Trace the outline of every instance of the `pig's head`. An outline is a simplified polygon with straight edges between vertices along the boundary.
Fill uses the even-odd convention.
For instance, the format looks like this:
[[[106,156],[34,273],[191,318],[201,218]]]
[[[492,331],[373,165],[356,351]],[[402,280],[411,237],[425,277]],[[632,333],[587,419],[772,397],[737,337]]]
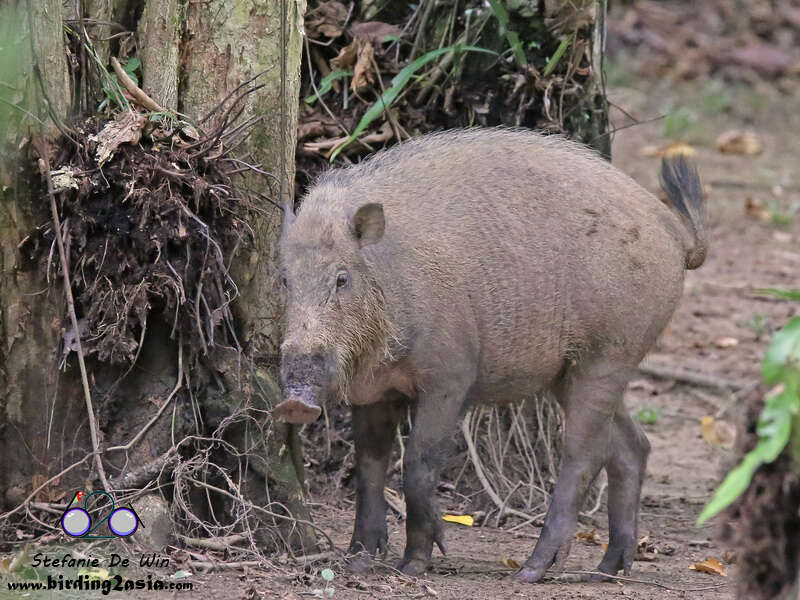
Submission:
[[[280,244],[282,277],[287,294],[284,340],[281,349],[281,382],[284,396],[282,401],[273,411],[274,416],[290,423],[310,423],[318,418],[323,403],[336,395],[346,400],[348,384],[354,376],[388,358],[392,334],[383,294],[371,272],[365,257],[365,248],[380,241],[385,227],[383,207],[379,204],[367,203],[349,211],[333,200],[327,205],[323,202],[309,203],[309,207],[285,225]]]

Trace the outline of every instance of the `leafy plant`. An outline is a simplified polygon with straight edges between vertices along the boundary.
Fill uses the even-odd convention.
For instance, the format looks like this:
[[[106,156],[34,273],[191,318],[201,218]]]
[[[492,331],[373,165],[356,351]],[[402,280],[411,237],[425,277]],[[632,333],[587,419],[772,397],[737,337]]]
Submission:
[[[362,117],[357,126],[350,136],[331,153],[330,159],[331,163],[341,151],[351,143],[357,139],[359,135],[365,131],[369,125],[385,111],[400,94],[417,71],[437,57],[448,52],[480,52],[497,55],[492,51],[487,49],[459,44],[456,44],[428,52],[407,65],[391,80],[390,85],[381,96],[368,110]]]
[[[794,317],[780,330],[774,334],[762,364],[762,378],[775,389],[766,399],[766,403],[757,424],[758,443],[728,475],[702,511],[697,521],[698,527],[731,504],[747,489],[755,472],[761,465],[773,462],[786,448],[793,436],[795,437],[794,448],[800,447],[800,401],[800,317]],[[758,290],[762,293],[800,302],[800,290]]]
[[[638,422],[647,425],[653,425],[663,416],[663,412],[660,408],[654,407],[643,407],[636,412],[633,416]]]
[[[120,108],[126,108],[128,104],[124,97],[117,77],[115,73],[109,73],[104,70],[104,75],[102,83],[102,89],[104,98],[97,110],[102,111],[111,104],[115,104]],[[131,57],[122,68],[125,72],[138,87],[139,81],[135,72],[141,65],[140,60],[136,57]]]
[[[315,94],[312,95],[305,98],[305,103],[312,104],[318,99],[322,97],[332,89],[333,82],[344,78],[353,74],[353,72],[348,70],[341,70],[337,69],[332,71],[321,80],[319,87]]]
[[[696,123],[696,115],[691,110],[684,106],[681,106],[672,110],[668,111],[664,119],[664,136],[670,138],[677,138],[689,130]]]
[[[500,26],[500,31],[506,38],[517,63],[522,68],[527,65],[527,60],[518,34],[509,28],[510,19],[507,11],[504,5],[498,0],[488,0],[494,14],[497,19]]]
[[[790,207],[787,209],[783,209],[779,202],[773,199],[769,204],[767,209],[770,215],[773,224],[780,227],[786,227],[790,226],[798,209]]]
[[[558,64],[567,48],[575,38],[575,33],[571,36],[563,39],[552,56],[547,63],[543,72],[543,76],[546,77],[550,75]]]
[[[705,86],[701,100],[701,108],[706,114],[717,115],[726,112],[731,106],[733,102],[731,92],[723,81],[715,79]]]
[[[760,340],[762,337],[771,332],[772,328],[770,320],[762,314],[753,314],[750,318],[740,323],[741,326],[750,330],[755,335],[756,340]]]

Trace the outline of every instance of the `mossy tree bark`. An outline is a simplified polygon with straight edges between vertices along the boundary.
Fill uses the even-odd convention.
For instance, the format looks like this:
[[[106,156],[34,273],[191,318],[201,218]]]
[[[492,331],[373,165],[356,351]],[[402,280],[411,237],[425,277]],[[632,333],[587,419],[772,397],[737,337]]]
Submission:
[[[37,485],[89,452],[86,413],[75,367],[68,360],[65,372],[59,374],[59,342],[63,335],[61,281],[47,283],[33,264],[27,270],[17,245],[48,217],[34,207],[42,207],[40,179],[23,167],[32,155],[21,141],[44,132],[54,140],[57,133],[51,125],[37,131],[38,121],[48,122],[48,115],[66,121],[71,94],[62,27],[62,3],[56,0],[29,2],[19,0],[10,4],[9,14],[24,21],[13,38],[29,59],[14,76],[24,97],[40,94],[38,104],[11,98],[17,106],[0,124],[11,131],[0,173],[0,333],[0,453],[14,467],[0,470],[0,504],[13,509]],[[97,56],[104,62],[120,50],[120,37],[107,40],[120,30],[106,24],[112,20],[137,33],[136,54],[142,61],[142,88],[167,110],[179,112],[195,122],[241,84],[261,73],[257,83],[265,86],[249,98],[242,118],[263,117],[240,150],[281,182],[270,190],[265,180],[251,181],[280,205],[280,194],[292,194],[303,2],[292,0],[211,0],[203,3],[180,0],[89,0],[83,3],[84,17],[94,19]],[[240,248],[230,269],[241,293],[234,308],[238,336],[246,359],[220,354],[219,359],[204,361],[190,377],[194,385],[207,382],[210,390],[199,398],[213,416],[208,424],[220,421],[232,407],[246,402],[267,410],[278,399],[273,369],[277,362],[281,302],[274,270],[281,213],[265,201],[262,211],[248,222],[254,233],[252,245]],[[141,365],[127,376],[123,385],[111,385],[123,371],[103,365],[89,364],[98,399],[95,408],[103,434],[102,447],[125,443],[152,414],[151,398],[165,398],[178,382],[178,342],[165,334],[170,329],[155,319],[148,326],[142,348]],[[302,484],[291,449],[297,447],[294,430],[275,426],[254,443],[250,429],[232,427],[229,442],[263,454],[254,461],[262,466],[245,475],[246,488],[254,504],[278,503],[303,520],[309,517],[302,500]],[[144,441],[131,451],[104,454],[110,478],[119,480],[132,466],[147,463],[169,450],[168,433],[177,427],[167,411]],[[40,497],[55,496],[89,477],[90,460],[44,490]],[[313,548],[314,536],[309,528],[293,528],[291,542]],[[191,410],[183,408],[177,412],[178,426]],[[64,14],[73,24],[76,14]]]
[[[58,378],[58,343],[60,336],[60,292],[52,290],[20,249],[18,245],[46,219],[45,204],[32,200],[41,188],[30,165],[25,163],[33,136],[54,140],[59,134],[53,120],[63,121],[67,115],[69,99],[69,82],[62,36],[59,0],[36,2],[17,0],[0,7],[0,36],[6,49],[0,59],[0,151],[4,157],[0,164],[0,330],[0,451],[4,464],[0,471],[0,502],[8,506],[23,500],[33,486],[44,481],[51,470],[57,472],[78,456],[67,433],[80,428],[75,408],[80,406],[79,388],[65,385],[67,377]]]

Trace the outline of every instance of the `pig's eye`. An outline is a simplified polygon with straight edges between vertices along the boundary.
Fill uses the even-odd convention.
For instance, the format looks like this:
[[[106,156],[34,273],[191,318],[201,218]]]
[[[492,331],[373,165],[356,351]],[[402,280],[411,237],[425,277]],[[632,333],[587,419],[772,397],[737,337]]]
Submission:
[[[337,273],[336,284],[337,289],[341,289],[347,286],[349,282],[349,274],[345,271],[341,271]]]

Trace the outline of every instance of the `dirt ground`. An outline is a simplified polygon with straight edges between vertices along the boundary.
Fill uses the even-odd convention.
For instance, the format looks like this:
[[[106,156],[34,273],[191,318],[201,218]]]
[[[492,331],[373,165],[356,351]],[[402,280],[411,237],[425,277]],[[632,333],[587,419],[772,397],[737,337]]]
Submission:
[[[681,140],[694,147],[702,178],[707,186],[711,224],[711,251],[704,267],[687,275],[684,298],[673,321],[652,353],[652,359],[711,375],[724,382],[756,382],[769,331],[782,325],[796,310],[788,303],[753,294],[753,288],[798,286],[800,226],[800,184],[795,167],[800,163],[800,136],[789,133],[800,131],[800,100],[766,89],[738,87],[711,81],[679,85],[665,81],[629,83],[622,77],[610,78],[613,124],[624,127],[632,114],[643,121],[664,113],[678,116],[623,129],[614,136],[614,164],[656,192],[658,160],[641,154],[643,147]],[[265,598],[293,599],[306,597],[486,599],[493,598],[715,598],[733,598],[736,564],[727,565],[728,577],[690,571],[689,565],[712,557],[730,563],[732,555],[715,541],[714,522],[699,529],[693,525],[731,453],[712,446],[701,437],[700,419],[707,414],[734,423],[737,403],[729,393],[643,376],[632,383],[625,398],[632,413],[646,407],[661,414],[654,423],[645,426],[653,447],[643,494],[640,532],[655,550],[654,560],[636,562],[632,577],[640,582],[595,583],[578,581],[577,574],[533,586],[512,582],[503,558],[523,562],[532,550],[539,530],[534,524],[508,531],[520,522],[511,518],[501,529],[447,525],[448,556],[435,555],[432,571],[423,579],[413,580],[394,573],[388,566],[366,576],[350,576],[338,560],[317,562],[303,568],[289,564],[247,568],[244,572],[193,573],[191,598],[231,600]],[[315,520],[341,549],[347,546],[353,519],[352,491],[334,491],[315,499]],[[591,570],[599,563],[608,533],[604,508],[582,520],[578,531],[597,530],[599,545],[575,540],[567,570]],[[752,156],[719,153],[714,142],[718,135],[733,128],[752,129],[764,145],[763,153]],[[386,564],[395,565],[404,544],[404,525],[390,516],[390,553]],[[111,593],[108,598],[168,597],[151,592]],[[181,565],[174,557],[169,568],[147,572],[172,575]],[[320,575],[328,567],[335,577],[329,584]],[[72,597],[64,591],[39,598]],[[0,597],[22,597],[6,591],[4,584]]]

